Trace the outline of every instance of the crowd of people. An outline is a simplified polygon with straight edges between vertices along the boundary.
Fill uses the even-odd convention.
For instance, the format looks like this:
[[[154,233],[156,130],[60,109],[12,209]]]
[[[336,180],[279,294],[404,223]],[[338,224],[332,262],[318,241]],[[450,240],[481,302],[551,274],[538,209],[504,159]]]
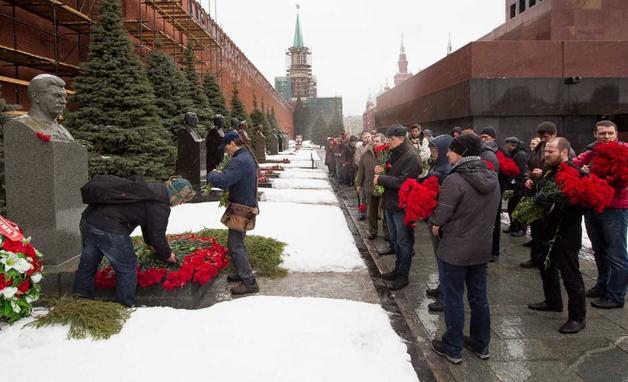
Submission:
[[[599,309],[620,309],[624,307],[628,278],[627,232],[628,228],[628,184],[615,185],[612,203],[600,213],[564,199],[553,199],[543,192],[545,184],[555,181],[559,169],[567,165],[577,170],[578,176],[585,177],[591,172],[591,164],[596,155],[595,147],[619,140],[617,124],[604,119],[593,126],[594,142],[577,156],[566,137],[559,137],[556,125],[546,121],[537,126],[536,133],[528,142],[518,137],[507,137],[500,143],[495,129],[488,127],[477,132],[472,128],[455,127],[450,134],[435,136],[417,124],[406,127],[396,124],[388,129],[386,137],[375,130],[363,132],[359,138],[345,135],[327,139],[325,161],[331,176],[339,184],[355,187],[358,197],[359,220],[367,219],[369,241],[378,237],[381,220],[384,236],[389,246],[377,252],[380,256],[395,255],[395,270],[381,275],[392,291],[408,286],[415,241],[414,227],[403,223],[404,210],[399,207],[399,190],[406,179],[416,179],[419,183],[435,175],[440,185],[437,207],[426,221],[436,259],[440,284],[425,293],[436,300],[428,306],[431,311],[444,312],[447,330],[440,339],[433,339],[432,350],[455,364],[462,362],[461,353],[463,345],[483,360],[489,358],[490,316],[487,294],[487,263],[498,261],[500,254],[500,237],[503,232],[517,238],[530,234],[531,239],[523,245],[530,248],[530,259],[520,264],[525,268],[538,268],[541,277],[544,301],[528,304],[530,310],[563,312],[560,282],[561,276],[568,296],[568,319],[558,330],[565,334],[577,333],[586,327],[586,297],[592,298],[590,305]],[[591,241],[598,273],[596,286],[586,291],[579,267],[579,254],[582,244],[582,217]],[[525,196],[543,209],[543,217],[528,224],[512,215]],[[469,336],[463,336],[465,287],[471,312]],[[508,157],[518,170],[509,174],[499,170],[503,159]],[[503,231],[501,225],[502,203],[505,198],[510,225]]]

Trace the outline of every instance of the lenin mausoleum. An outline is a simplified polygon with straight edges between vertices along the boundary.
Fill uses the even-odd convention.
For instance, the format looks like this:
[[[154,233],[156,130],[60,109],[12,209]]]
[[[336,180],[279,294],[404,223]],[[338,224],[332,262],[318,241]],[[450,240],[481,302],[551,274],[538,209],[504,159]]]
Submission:
[[[600,119],[611,119],[619,125],[622,138],[628,140],[628,0],[505,0],[506,22],[480,39],[461,48],[384,93],[377,98],[375,113],[375,127],[383,128],[397,122],[407,125],[418,122],[436,134],[449,133],[454,126],[472,126],[477,131],[490,125],[497,130],[500,140],[512,135],[529,139],[540,122],[548,120],[557,124],[560,134],[566,136],[579,150],[592,141],[591,133],[595,122]]]

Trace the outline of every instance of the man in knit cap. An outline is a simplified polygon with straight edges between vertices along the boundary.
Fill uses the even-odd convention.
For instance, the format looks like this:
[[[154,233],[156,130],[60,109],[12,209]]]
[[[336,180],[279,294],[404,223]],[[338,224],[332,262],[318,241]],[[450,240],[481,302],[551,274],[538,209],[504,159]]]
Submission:
[[[487,294],[487,264],[491,257],[493,227],[500,197],[497,174],[489,169],[480,157],[483,142],[476,134],[465,134],[452,139],[447,156],[452,169],[443,182],[438,198],[438,206],[429,220],[434,235],[440,238],[436,254],[439,260],[439,270],[446,325],[447,330],[441,339],[434,339],[432,343],[433,351],[455,364],[462,362],[461,352],[463,345],[468,348],[481,359],[489,358],[488,346],[490,341],[490,315]],[[470,337],[463,337],[464,317],[464,304],[463,299],[466,284],[471,315]]]
[[[142,230],[143,239],[157,258],[170,263],[176,263],[177,259],[168,244],[166,233],[171,207],[179,205],[192,199],[196,194],[189,180],[178,177],[174,177],[165,183],[147,183],[140,181],[127,181],[141,192],[145,197],[137,200],[116,201],[112,200],[108,202],[89,204],[82,215],[80,228],[83,244],[78,270],[74,282],[73,292],[77,297],[94,298],[95,277],[97,269],[103,257],[106,257],[116,273],[116,299],[121,305],[134,306],[137,281],[136,275],[137,259],[130,235],[139,225]]]

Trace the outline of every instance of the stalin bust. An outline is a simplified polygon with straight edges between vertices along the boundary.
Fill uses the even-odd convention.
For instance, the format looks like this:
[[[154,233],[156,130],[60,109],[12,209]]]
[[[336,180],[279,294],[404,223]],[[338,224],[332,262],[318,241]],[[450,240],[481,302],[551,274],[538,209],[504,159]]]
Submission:
[[[66,99],[65,82],[60,78],[56,76],[48,74],[40,74],[33,78],[28,86],[28,93],[31,104],[28,114],[11,120],[9,124],[26,126],[35,132],[41,132],[47,134],[55,141],[73,141],[74,139],[68,130],[58,123],[57,119],[63,112],[66,105]]]

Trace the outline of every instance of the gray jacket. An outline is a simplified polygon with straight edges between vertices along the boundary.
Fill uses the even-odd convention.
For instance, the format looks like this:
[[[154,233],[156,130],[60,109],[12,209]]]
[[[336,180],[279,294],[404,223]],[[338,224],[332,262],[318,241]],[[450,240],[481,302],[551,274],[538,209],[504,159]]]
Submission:
[[[429,220],[431,224],[440,226],[441,238],[438,248],[437,255],[441,260],[453,265],[468,266],[486,263],[490,260],[492,245],[494,224],[500,197],[500,191],[496,172],[489,170],[479,157],[464,157],[453,169],[443,182],[438,199],[438,205],[434,213]]]

